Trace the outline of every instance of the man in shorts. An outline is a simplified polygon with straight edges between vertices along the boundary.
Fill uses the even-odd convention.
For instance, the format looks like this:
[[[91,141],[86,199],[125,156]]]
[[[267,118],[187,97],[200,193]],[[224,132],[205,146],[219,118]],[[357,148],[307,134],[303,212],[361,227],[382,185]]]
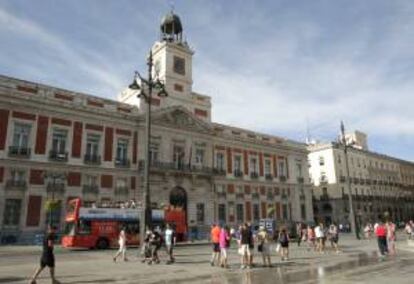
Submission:
[[[175,259],[173,255],[173,246],[175,245],[176,239],[175,233],[170,224],[167,224],[166,226],[165,235],[164,240],[165,238],[165,243],[168,256],[169,256],[169,261],[168,259],[167,264],[170,264],[175,262]]]
[[[35,284],[38,276],[43,270],[47,265],[49,268],[50,274],[52,281],[52,283],[59,283],[55,278],[55,264],[54,251],[55,229],[53,226],[49,225],[47,233],[44,238],[43,242],[43,246],[42,255],[40,262],[40,266],[35,272],[31,279],[30,283]]]
[[[251,232],[247,224],[243,224],[240,231],[240,239],[241,269],[250,268],[251,266],[251,253],[250,249],[251,241]]]
[[[220,233],[221,229],[219,225],[217,224],[213,224],[211,228],[211,240],[213,247],[213,251],[211,261],[210,263],[212,267],[213,266],[216,264],[218,267],[220,260],[220,244],[219,246]]]

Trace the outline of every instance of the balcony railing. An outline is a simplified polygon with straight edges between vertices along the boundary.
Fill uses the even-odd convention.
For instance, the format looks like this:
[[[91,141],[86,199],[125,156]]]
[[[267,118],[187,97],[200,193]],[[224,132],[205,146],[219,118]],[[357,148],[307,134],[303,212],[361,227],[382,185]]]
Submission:
[[[302,201],[306,200],[306,196],[304,194],[300,194],[299,197],[300,200]]]
[[[267,193],[266,197],[268,201],[273,201],[275,196],[273,193]]]
[[[282,200],[287,200],[288,197],[287,194],[282,194],[281,197]]]
[[[11,191],[15,191],[13,190],[20,191],[25,191],[27,188],[27,184],[25,180],[9,180],[6,182],[6,186],[5,189]]]
[[[84,157],[84,162],[85,164],[96,165],[100,165],[101,163],[101,157],[97,155],[85,154]]]
[[[300,183],[304,183],[304,178],[302,177],[297,177],[297,182]]]
[[[46,192],[52,194],[63,194],[65,191],[65,184],[63,183],[48,183],[46,187]]]
[[[361,185],[364,185],[365,183],[365,179],[361,178],[359,181]]]
[[[225,175],[225,171],[223,170],[219,170],[208,167],[201,165],[193,165],[173,162],[153,161],[151,161],[150,168],[153,170],[169,171],[173,171],[185,173],[194,173],[198,174],[217,175]],[[144,171],[145,161],[140,159],[139,164],[139,170],[141,173]]]
[[[11,146],[9,147],[9,151],[8,153],[9,157],[29,158],[30,158],[31,152],[31,148],[16,146]]]
[[[323,194],[320,196],[320,200],[325,200],[325,201],[330,199],[330,196],[327,194]]]
[[[82,186],[82,193],[85,194],[98,194],[99,192],[99,188],[97,184],[86,184]]]
[[[259,199],[260,198],[259,193],[255,192],[256,193],[252,193],[252,199]]]
[[[279,176],[280,183],[281,182],[285,182],[286,180],[286,176],[281,175],[282,176]]]
[[[60,152],[55,150],[51,150],[49,153],[49,160],[63,162],[67,162],[68,160],[68,152]]]
[[[234,176],[237,177],[243,177],[243,172],[239,170],[234,170]]]
[[[244,198],[244,194],[242,193],[236,193],[236,199],[243,199]]]
[[[325,185],[328,184],[328,180],[325,178],[321,178],[319,181],[319,182],[321,185]]]
[[[371,185],[371,180],[370,179],[366,179],[365,182],[367,185]]]
[[[340,176],[340,182],[343,183],[346,181],[346,177],[344,176]]]
[[[213,168],[213,173],[216,175],[225,176],[226,174],[226,170],[225,170],[222,168]]]
[[[116,158],[115,161],[115,166],[121,168],[129,168],[130,166],[130,161],[129,159],[121,158]]]
[[[116,187],[114,192],[116,196],[125,196],[129,195],[129,188],[125,186],[118,186],[120,187]]]
[[[259,177],[257,172],[251,172],[250,174],[250,178],[253,179],[258,179],[258,177]]]
[[[265,174],[265,179],[268,180],[273,180],[273,175],[268,173],[269,174]]]
[[[223,192],[217,192],[217,197],[220,198],[226,198],[227,196],[226,192],[222,191]]]

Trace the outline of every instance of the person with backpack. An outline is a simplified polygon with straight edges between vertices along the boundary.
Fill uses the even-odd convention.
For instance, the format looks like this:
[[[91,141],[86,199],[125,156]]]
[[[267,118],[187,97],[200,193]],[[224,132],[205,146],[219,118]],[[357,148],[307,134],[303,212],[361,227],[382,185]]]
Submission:
[[[280,232],[278,238],[280,246],[281,260],[284,261],[289,259],[289,238],[287,230],[285,227],[283,227]]]
[[[152,257],[150,261],[148,263],[150,266],[154,261],[154,263],[159,264],[160,262],[158,254],[158,250],[161,248],[162,242],[161,236],[158,230],[154,230],[150,238],[151,256]]]
[[[335,223],[334,223],[330,225],[328,233],[329,239],[331,243],[331,247],[335,249],[336,253],[339,253],[340,251],[338,245],[339,235],[338,228]]]

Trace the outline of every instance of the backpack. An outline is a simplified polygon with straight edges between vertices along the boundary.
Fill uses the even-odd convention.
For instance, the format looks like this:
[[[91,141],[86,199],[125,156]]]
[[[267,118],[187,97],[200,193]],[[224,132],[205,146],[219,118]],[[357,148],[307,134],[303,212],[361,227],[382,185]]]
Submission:
[[[281,244],[282,243],[287,243],[288,241],[287,234],[286,233],[282,233],[279,240]]]

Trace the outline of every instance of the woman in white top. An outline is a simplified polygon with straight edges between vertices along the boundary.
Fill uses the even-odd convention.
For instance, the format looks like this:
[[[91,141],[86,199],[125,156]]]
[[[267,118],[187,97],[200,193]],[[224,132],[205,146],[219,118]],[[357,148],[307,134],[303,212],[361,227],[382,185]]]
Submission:
[[[126,257],[126,238],[125,229],[121,229],[121,230],[119,234],[119,239],[118,241],[119,245],[119,249],[115,256],[114,255],[113,260],[115,263],[118,257],[118,256],[122,254],[122,259],[125,261],[129,260]]]
[[[317,251],[321,253],[324,251],[324,230],[323,225],[321,222],[319,225],[315,227],[315,236],[317,240]]]

